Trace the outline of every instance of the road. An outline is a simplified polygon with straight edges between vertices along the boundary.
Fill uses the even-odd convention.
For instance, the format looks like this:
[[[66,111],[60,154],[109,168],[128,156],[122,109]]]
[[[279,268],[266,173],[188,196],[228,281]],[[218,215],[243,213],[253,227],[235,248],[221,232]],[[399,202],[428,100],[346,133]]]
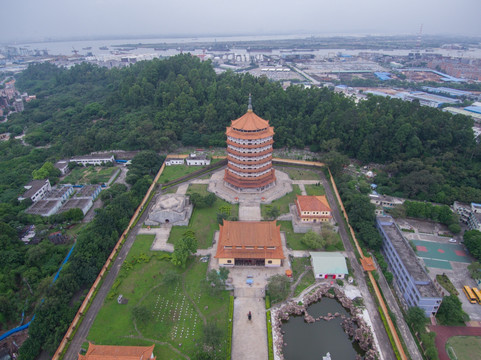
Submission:
[[[119,271],[135,240],[137,232],[142,225],[148,215],[150,208],[155,202],[150,202],[147,208],[142,215],[134,228],[130,232],[126,240],[112,266],[110,270],[104,278],[101,286],[97,294],[94,298],[90,307],[85,314],[83,320],[79,326],[67,351],[64,357],[65,360],[77,360],[82,345],[85,341],[92,325],[111,287],[117,276]]]
[[[326,196],[331,207],[335,223],[337,223],[339,228],[339,233],[342,240],[351,265],[354,271],[354,277],[360,290],[367,310],[368,310],[374,329],[373,329],[378,339],[382,359],[389,360],[396,359],[383,323],[381,319],[375,302],[367,286],[363,270],[356,258],[355,253],[345,226],[344,219],[341,215],[336,199],[331,188],[331,184],[327,180],[323,172],[318,170],[319,175],[321,176],[321,180],[326,192]]]

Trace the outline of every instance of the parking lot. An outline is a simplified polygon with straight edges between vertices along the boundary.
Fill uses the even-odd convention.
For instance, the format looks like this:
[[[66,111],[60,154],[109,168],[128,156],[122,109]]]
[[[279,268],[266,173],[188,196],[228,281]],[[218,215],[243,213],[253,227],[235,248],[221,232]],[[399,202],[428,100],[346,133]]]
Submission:
[[[481,321],[481,305],[475,304],[471,304],[464,295],[462,288],[466,285],[473,287],[477,286],[476,282],[470,277],[467,267],[473,260],[462,243],[462,235],[450,237],[438,235],[447,233],[447,227],[441,224],[427,221],[408,219],[396,219],[396,222],[400,228],[409,231],[403,231],[403,235],[415,246],[417,255],[424,262],[429,276],[434,280],[438,274],[446,274],[456,288],[459,293],[459,298],[462,303],[463,309],[470,317],[471,321]],[[449,239],[454,239],[456,243],[453,242]]]

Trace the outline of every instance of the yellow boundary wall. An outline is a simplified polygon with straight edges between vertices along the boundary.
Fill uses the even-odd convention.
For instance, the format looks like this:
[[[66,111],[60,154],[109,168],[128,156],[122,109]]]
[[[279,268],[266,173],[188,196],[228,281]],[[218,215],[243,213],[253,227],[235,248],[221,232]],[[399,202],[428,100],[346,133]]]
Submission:
[[[93,295],[111,263],[115,257],[132,226],[143,209],[156,185],[165,167],[165,160],[138,208],[136,210],[127,227],[120,237],[116,245],[107,260],[79,309],[60,344],[52,359],[58,360],[79,323],[80,318],[83,316],[85,310],[93,298]],[[386,319],[390,330],[393,336],[395,344],[398,349],[401,359],[406,360],[408,359],[405,353],[400,340],[398,334],[390,317],[382,296],[371,271],[367,272],[373,286],[374,290]],[[349,223],[348,216],[341,199],[333,177],[328,167],[331,184],[341,207],[349,229],[357,249],[361,257],[364,258],[363,252],[359,245],[353,229]],[[308,166],[321,167],[327,166],[324,163],[309,161],[274,158],[272,159],[279,164],[287,164]],[[167,155],[166,160],[171,157],[178,158],[182,155]],[[214,157],[217,158],[226,158],[224,157]]]

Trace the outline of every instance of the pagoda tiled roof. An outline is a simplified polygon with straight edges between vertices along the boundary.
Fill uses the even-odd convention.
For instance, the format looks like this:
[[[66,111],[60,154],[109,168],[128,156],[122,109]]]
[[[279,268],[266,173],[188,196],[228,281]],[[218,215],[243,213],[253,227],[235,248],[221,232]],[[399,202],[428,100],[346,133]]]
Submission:
[[[269,127],[269,122],[263,119],[258,116],[252,111],[247,111],[244,115],[237,119],[232,121],[231,127],[237,130],[252,131],[256,131],[265,129]]]

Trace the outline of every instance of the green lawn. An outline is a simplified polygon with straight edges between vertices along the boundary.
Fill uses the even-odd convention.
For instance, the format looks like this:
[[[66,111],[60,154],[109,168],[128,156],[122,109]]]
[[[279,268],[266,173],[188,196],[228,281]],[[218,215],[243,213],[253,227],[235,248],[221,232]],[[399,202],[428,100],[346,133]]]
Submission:
[[[83,167],[81,166],[73,169],[64,179],[62,183],[80,184],[101,183],[106,183],[117,169],[118,168],[112,167],[90,166]]]
[[[309,248],[302,243],[301,240],[304,235],[305,234],[299,233],[294,233],[291,221],[278,221],[277,223],[281,226],[280,230],[285,232],[286,235],[287,245],[290,249],[297,250],[309,250]]]
[[[189,166],[185,165],[177,165],[165,166],[165,167],[160,177],[158,182],[163,184],[176,179],[182,177],[191,173],[202,169],[207,166]],[[215,164],[217,162],[221,161],[221,159],[211,159],[211,164]]]
[[[153,239],[153,235],[141,235],[137,238],[113,287],[99,312],[86,339],[97,344],[122,345],[150,345],[149,339],[167,343],[180,350],[183,354],[192,357],[201,342],[204,326],[204,319],[215,321],[225,334],[221,346],[225,344],[227,339],[229,294],[225,290],[218,296],[210,296],[202,285],[207,269],[207,263],[201,263],[197,258],[189,260],[186,269],[176,267],[167,259],[162,259],[166,253],[148,251]],[[156,344],[154,353],[158,359],[184,359],[167,345]],[[149,320],[137,324],[138,332],[134,326],[132,311],[137,305],[146,308],[150,315]],[[168,285],[162,283],[164,274],[171,269],[181,275],[178,284]],[[129,300],[126,305],[119,305],[116,300],[119,293]],[[147,262],[138,260],[141,253],[143,258],[151,259]],[[133,264],[130,270],[126,270],[130,265],[125,264]]]
[[[325,195],[325,190],[323,186],[322,185],[316,186],[318,185],[311,185],[307,184],[303,186],[305,186],[306,192],[308,196],[314,196]]]
[[[238,216],[238,204],[231,204],[219,198],[218,197],[212,207],[199,209],[194,208],[188,227],[184,226],[173,226],[169,238],[168,242],[174,244],[177,240],[182,238],[182,234],[189,228],[195,232],[198,243],[198,247],[201,249],[205,249],[211,247],[215,230],[219,230],[219,225],[217,221],[217,212],[220,207],[226,205],[231,207],[231,216]],[[190,185],[187,193],[198,192],[202,194],[202,195],[207,194],[207,185]]]
[[[203,196],[205,196],[209,194],[208,190],[207,192],[208,185],[200,184],[191,184],[188,189],[187,192],[187,194],[198,193]]]
[[[306,269],[306,266],[311,266],[310,258],[293,258],[291,263],[293,274],[293,282],[295,282],[299,277]],[[315,279],[312,270],[309,270],[304,276],[298,284],[294,292],[294,296],[298,296],[302,291],[315,282]]]
[[[300,189],[298,185],[294,184],[293,187],[293,191],[287,194],[283,197],[279,199],[275,200],[270,204],[261,204],[261,212],[263,219],[266,219],[266,213],[268,206],[278,206],[280,210],[280,214],[284,214],[289,212],[289,204],[294,203],[296,199],[296,195],[301,195],[301,193]]]
[[[308,169],[291,167],[281,167],[277,166],[274,168],[278,169],[283,172],[287,173],[292,180],[320,180],[320,176],[319,175],[316,171]]]
[[[446,346],[446,350],[450,358],[450,359],[465,360],[481,360],[481,337],[471,336],[456,336],[448,339]]]

